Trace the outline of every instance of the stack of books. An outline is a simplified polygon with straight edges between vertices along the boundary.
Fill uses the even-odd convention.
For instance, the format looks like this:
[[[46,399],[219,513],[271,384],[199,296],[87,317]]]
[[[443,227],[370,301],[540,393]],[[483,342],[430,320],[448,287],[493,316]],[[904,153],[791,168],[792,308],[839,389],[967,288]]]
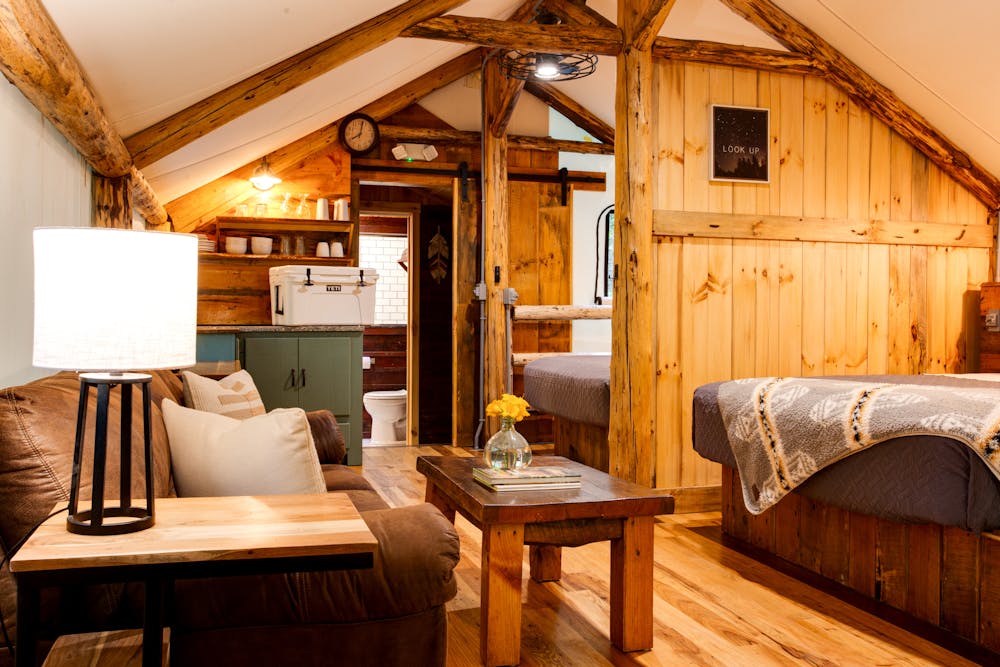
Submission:
[[[581,478],[579,473],[568,470],[555,466],[530,466],[516,470],[496,470],[489,468],[473,468],[473,476],[476,481],[494,491],[516,491],[570,489],[581,487]]]

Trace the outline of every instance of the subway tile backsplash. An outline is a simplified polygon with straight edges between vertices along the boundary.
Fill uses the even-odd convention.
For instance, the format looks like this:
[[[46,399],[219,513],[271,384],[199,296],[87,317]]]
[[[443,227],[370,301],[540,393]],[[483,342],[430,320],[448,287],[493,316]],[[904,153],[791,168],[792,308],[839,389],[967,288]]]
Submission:
[[[374,324],[407,324],[408,281],[406,273],[398,262],[407,246],[406,236],[396,236],[361,234],[359,241],[359,266],[374,269],[378,270],[379,278],[376,284],[376,298]]]

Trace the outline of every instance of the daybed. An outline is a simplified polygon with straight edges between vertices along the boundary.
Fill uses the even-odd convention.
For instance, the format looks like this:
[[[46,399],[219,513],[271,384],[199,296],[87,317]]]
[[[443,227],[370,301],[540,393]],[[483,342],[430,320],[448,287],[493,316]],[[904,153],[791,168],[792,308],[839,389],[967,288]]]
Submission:
[[[457,593],[453,570],[459,558],[458,538],[451,524],[429,504],[390,509],[362,476],[342,465],[344,444],[333,416],[323,410],[309,415],[328,491],[346,491],[379,541],[379,551],[373,570],[302,573],[177,582],[167,620],[171,629],[170,652],[175,665],[444,665],[447,647],[445,603]],[[71,373],[62,373],[0,392],[0,545],[4,552],[58,504],[67,502],[80,381]],[[94,586],[81,591],[53,590],[43,597],[43,630],[51,635],[115,627],[140,627],[142,603],[141,588],[129,586]],[[181,381],[172,372],[156,371],[152,383],[155,492],[158,497],[173,494],[169,448],[159,403],[165,398],[181,403]],[[16,589],[7,566],[0,573],[0,607],[11,639],[16,641]],[[134,494],[141,497],[144,481],[141,474],[133,477]],[[133,442],[141,441],[141,419],[135,418]],[[10,653],[0,647],[0,665],[12,664]],[[118,442],[117,419],[109,430],[109,443]],[[109,470],[109,479],[117,480],[118,470]],[[117,399],[114,395],[111,408],[117,413]]]
[[[524,397],[533,408],[553,416],[553,434],[555,454],[566,457],[605,472],[609,470],[608,431],[610,416],[610,354],[570,354],[535,359],[524,366]]]
[[[734,453],[720,407],[721,382],[698,387],[693,398],[694,448],[704,457],[723,464],[722,527],[727,534],[977,644],[992,651],[1000,651],[1000,596],[1000,540],[989,531],[1000,529],[1000,481],[970,445],[939,435],[907,435],[870,445],[822,469],[760,515],[748,511]],[[839,378],[873,385],[882,383],[942,388],[955,395],[958,387],[988,391],[985,400],[989,406],[989,393],[1000,392],[1000,384],[966,377],[926,376],[874,376]],[[762,489],[751,484],[746,492],[752,505]],[[771,416],[760,403],[752,409]],[[948,410],[942,410],[945,421],[954,417]],[[816,410],[836,409],[824,404]]]

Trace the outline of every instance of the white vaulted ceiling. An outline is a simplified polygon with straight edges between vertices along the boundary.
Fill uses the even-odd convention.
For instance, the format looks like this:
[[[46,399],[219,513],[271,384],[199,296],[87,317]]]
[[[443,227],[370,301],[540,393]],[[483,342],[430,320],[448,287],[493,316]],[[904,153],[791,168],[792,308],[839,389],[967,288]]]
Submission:
[[[87,74],[114,126],[126,137],[223,88],[395,6],[400,0],[288,0],[260,2],[230,0],[42,0]],[[978,0],[772,0],[893,91],[945,135],[994,174],[1000,174],[1000,94],[992,71],[1000,60],[1000,46],[991,33],[1000,22],[1000,2]],[[469,47],[458,44],[399,38],[348,63],[202,137],[142,171],[165,203],[335,120],[466,51]],[[781,49],[778,44],[715,0],[678,0],[662,30],[661,35]],[[605,121],[614,123],[614,59],[602,57],[597,75],[561,85],[564,91]],[[452,13],[506,19],[522,0],[470,0]],[[435,112],[458,128],[478,127],[478,99],[467,105],[436,105]],[[618,0],[590,0],[587,5],[614,21]]]

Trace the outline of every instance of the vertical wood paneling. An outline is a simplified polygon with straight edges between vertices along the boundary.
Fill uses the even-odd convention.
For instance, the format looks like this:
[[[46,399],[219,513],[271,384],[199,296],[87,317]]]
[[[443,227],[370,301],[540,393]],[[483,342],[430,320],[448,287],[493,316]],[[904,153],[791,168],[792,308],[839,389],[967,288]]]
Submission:
[[[905,373],[966,369],[973,346],[963,332],[974,329],[978,316],[968,293],[989,277],[988,250],[789,241],[681,238],[659,239],[658,266],[672,274],[657,276],[657,336],[676,336],[673,342],[659,340],[656,454],[657,485],[682,487],[715,482],[718,468],[692,453],[690,405],[692,390],[705,382],[734,377],[815,374]],[[670,209],[702,212],[843,218],[865,224],[871,219],[987,224],[985,209],[885,125],[824,81],[815,78],[696,64],[665,63],[658,68],[657,200]],[[715,102],[770,108],[770,182],[766,184],[717,183],[708,181],[709,106]],[[901,608],[906,605],[906,570],[891,551],[878,554],[885,578],[878,580],[879,591]],[[873,543],[865,526],[843,530],[844,541],[865,553]],[[823,563],[819,565],[840,579],[865,578],[848,563]],[[747,521],[741,529],[759,543],[771,529],[764,523]],[[874,590],[875,580],[861,582]],[[791,504],[781,512],[795,513]],[[661,392],[673,380],[674,389]]]
[[[752,377],[755,373],[756,350],[754,346],[757,310],[756,304],[758,280],[756,242],[744,240],[733,240],[732,306],[733,310],[732,341],[732,375],[736,377]]]
[[[690,400],[686,400],[681,375],[683,364],[681,356],[683,319],[676,314],[683,312],[681,300],[683,265],[682,244],[679,238],[658,239],[654,247],[658,268],[655,287],[657,296],[655,314],[658,330],[656,353],[657,357],[656,394],[660,405],[676,406],[690,416]],[[656,410],[654,414],[656,434],[660,442],[684,442],[684,423],[690,423],[690,418],[679,418],[676,410]],[[657,486],[664,486],[663,480],[678,480],[682,478],[681,457],[657,456],[654,472]]]
[[[824,244],[826,252],[826,260],[824,276],[825,298],[825,333],[823,375],[841,375],[846,372],[845,353],[846,329],[846,300],[849,285],[846,281],[846,244],[838,243]]]
[[[709,193],[710,184],[708,179],[709,169],[709,107],[710,67],[706,65],[685,63],[684,85],[684,210],[693,211],[708,211]]]
[[[780,273],[779,278],[779,304],[780,357],[778,373],[787,376],[796,376],[802,374],[802,315],[803,283],[802,244],[797,242],[779,242]]]
[[[654,129],[657,133],[658,158],[654,163],[657,186],[654,191],[656,206],[667,209],[684,210],[684,166],[685,162],[684,129],[685,112],[684,97],[684,63],[662,60],[658,64],[657,99],[657,122]]]

